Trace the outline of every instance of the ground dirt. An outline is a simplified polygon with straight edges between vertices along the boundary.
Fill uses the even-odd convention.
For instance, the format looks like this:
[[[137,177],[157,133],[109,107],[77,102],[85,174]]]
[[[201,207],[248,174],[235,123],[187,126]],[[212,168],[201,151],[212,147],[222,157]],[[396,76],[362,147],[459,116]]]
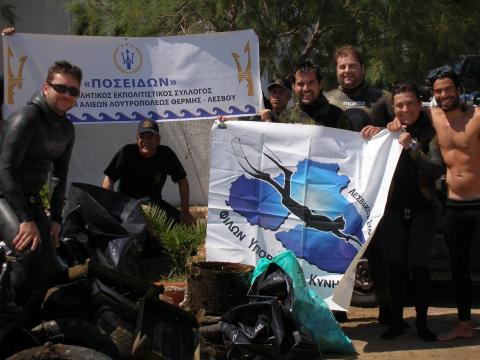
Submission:
[[[459,359],[463,360],[480,359],[480,309],[473,310],[474,335],[473,339],[465,339],[448,342],[438,342],[428,343],[421,340],[416,336],[415,324],[415,311],[413,307],[406,307],[404,316],[410,326],[403,335],[396,339],[388,341],[380,339],[380,335],[388,328],[377,323],[378,312],[376,308],[362,308],[352,307],[348,314],[349,320],[341,325],[343,329],[353,342],[358,355],[345,356],[330,354],[325,354],[326,359],[371,359],[394,360],[429,359]],[[429,311],[429,323],[432,330],[437,334],[445,334],[456,320],[456,309],[452,307],[432,307]]]

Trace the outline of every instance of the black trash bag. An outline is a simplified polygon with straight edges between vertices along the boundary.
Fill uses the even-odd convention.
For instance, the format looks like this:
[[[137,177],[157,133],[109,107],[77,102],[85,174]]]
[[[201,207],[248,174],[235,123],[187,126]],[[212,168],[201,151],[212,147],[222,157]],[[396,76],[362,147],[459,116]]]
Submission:
[[[24,315],[22,309],[16,305],[13,294],[10,282],[11,265],[7,261],[4,249],[0,246],[0,345],[2,340],[9,332],[20,324]]]
[[[64,284],[50,289],[42,307],[42,315],[45,320],[67,318],[88,319],[93,320],[98,310],[104,306],[108,306],[123,318],[135,324],[137,316],[137,305],[129,299],[103,283],[97,279],[83,279]]]
[[[70,189],[66,206],[62,232],[62,239],[75,239],[85,245],[92,259],[101,264],[134,274],[138,273],[136,262],[139,258],[145,245],[146,237],[146,223],[140,205],[145,201],[133,199],[119,193],[107,190],[97,186],[79,183],[72,183]]]
[[[39,345],[35,338],[26,330],[22,327],[25,325],[27,318],[25,311],[15,303],[10,281],[10,277],[11,267],[6,258],[4,249],[0,246],[0,358],[3,359],[21,350],[31,346],[35,346]]]
[[[68,237],[62,239],[59,244],[56,250],[57,257],[62,267],[65,269],[76,265],[85,264],[87,260],[90,256],[87,245],[88,240],[83,241],[79,241],[75,238]]]
[[[221,321],[221,325],[224,338],[224,343],[228,351],[228,359],[291,359],[290,350],[300,342],[301,338],[299,330],[288,326],[289,321],[286,321],[282,307],[277,298],[273,297],[264,297],[262,298],[256,298],[254,302],[238,306],[224,314]]]
[[[46,297],[42,305],[42,317],[46,320],[62,318],[78,318],[83,319],[92,318],[91,301],[92,287],[90,279],[81,279],[65,284],[61,284],[49,289]]]
[[[293,282],[289,275],[278,265],[275,263],[270,263],[266,270],[257,277],[251,286],[248,293],[249,296],[255,295],[264,296],[275,296],[282,304],[282,309],[286,312],[286,316],[293,321],[293,305],[295,300],[293,286]]]
[[[228,359],[292,359],[299,358],[294,350],[302,340],[300,329],[293,317],[294,292],[291,278],[276,263],[271,263],[265,272],[259,275],[249,291],[250,303],[235,307],[223,315],[221,323],[225,346],[228,350]],[[318,353],[314,348],[314,352]]]

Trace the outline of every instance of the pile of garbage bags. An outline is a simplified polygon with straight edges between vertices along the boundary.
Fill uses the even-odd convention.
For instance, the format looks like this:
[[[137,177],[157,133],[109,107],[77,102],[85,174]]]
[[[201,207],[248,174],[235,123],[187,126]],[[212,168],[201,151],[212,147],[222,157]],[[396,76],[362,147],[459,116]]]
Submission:
[[[228,349],[228,358],[233,359],[298,359],[313,358],[317,356],[321,356],[322,352],[355,353],[354,347],[351,341],[343,332],[326,303],[306,285],[303,272],[293,252],[285,251],[276,256],[271,260],[264,258],[260,260],[255,269],[249,294],[250,302],[232,309],[223,315],[221,323],[225,345]]]
[[[0,246],[0,358],[5,358],[20,350],[45,344],[63,344],[93,349],[112,359],[146,359],[157,358],[179,360],[199,358],[201,328],[196,316],[162,300],[163,287],[152,284],[142,271],[142,262],[147,255],[161,258],[167,272],[171,265],[168,253],[149,237],[141,207],[142,202],[93,185],[73,183],[70,188],[62,228],[61,244],[57,251],[61,272],[45,297],[38,323],[32,324],[32,317],[16,304],[10,288],[9,272],[13,259],[8,257],[8,248]],[[218,329],[229,359],[313,359],[322,356],[323,352],[355,353],[352,342],[345,336],[326,303],[307,286],[302,269],[291,251],[286,251],[269,260],[261,259],[255,269],[248,295],[248,303],[237,306],[223,314]]]
[[[141,277],[141,261],[147,256],[164,257],[167,264],[169,255],[148,237],[145,220],[140,206],[142,202],[93,185],[73,183],[70,188],[62,228],[61,244],[57,251],[61,271],[55,278],[56,283],[48,290],[40,314],[27,314],[22,308],[16,305],[11,291],[9,275],[14,258],[7,258],[8,247],[4,246],[0,251],[0,358],[5,358],[20,350],[46,343],[74,345],[97,350],[111,359],[145,359],[157,356],[174,360],[192,359],[198,346],[198,322],[194,316],[169,303],[162,300],[163,286],[157,286]],[[31,315],[41,318],[38,323],[33,324]]]

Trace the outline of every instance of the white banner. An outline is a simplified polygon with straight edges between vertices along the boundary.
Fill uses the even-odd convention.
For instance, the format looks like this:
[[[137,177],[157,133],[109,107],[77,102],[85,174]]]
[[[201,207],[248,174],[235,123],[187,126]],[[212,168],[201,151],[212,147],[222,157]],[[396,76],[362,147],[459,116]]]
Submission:
[[[317,126],[236,121],[228,123],[225,129],[213,126],[207,241],[207,261],[227,261],[255,265],[260,257],[271,257],[284,250],[292,250],[296,255],[304,271],[307,283],[334,309],[347,309],[350,302],[355,270],[351,261],[361,256],[383,213],[391,180],[402,148],[395,139],[386,129],[369,141],[364,140],[359,133]],[[340,281],[348,268],[349,273]]]
[[[18,33],[3,37],[5,88],[4,116],[8,116],[11,112],[27,103],[34,92],[39,90],[45,80],[48,68],[57,60],[64,59],[80,67],[84,76],[80,95],[76,105],[68,114],[70,121],[77,123],[137,121],[147,118],[159,121],[213,118],[219,115],[228,116],[243,116],[257,114],[263,102],[260,80],[258,38],[252,29],[239,31],[196,35],[149,38],[101,37],[27,34]]]

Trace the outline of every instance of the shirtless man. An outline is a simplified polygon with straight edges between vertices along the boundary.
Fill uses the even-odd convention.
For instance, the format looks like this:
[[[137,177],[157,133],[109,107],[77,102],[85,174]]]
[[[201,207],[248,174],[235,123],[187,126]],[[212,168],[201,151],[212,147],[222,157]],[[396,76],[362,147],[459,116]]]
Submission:
[[[460,97],[461,84],[457,74],[448,65],[431,71],[428,78],[433,88],[434,97],[438,106],[431,108],[430,115],[437,134],[439,147],[447,169],[446,180],[448,191],[448,197],[445,205],[444,220],[444,228],[446,240],[449,249],[453,281],[458,312],[458,321],[448,334],[438,337],[442,341],[447,341],[459,338],[473,338],[473,333],[471,321],[471,291],[470,262],[472,241],[477,241],[480,234],[480,108],[461,104]],[[394,124],[400,129],[396,118],[395,121],[389,124],[389,128]]]

